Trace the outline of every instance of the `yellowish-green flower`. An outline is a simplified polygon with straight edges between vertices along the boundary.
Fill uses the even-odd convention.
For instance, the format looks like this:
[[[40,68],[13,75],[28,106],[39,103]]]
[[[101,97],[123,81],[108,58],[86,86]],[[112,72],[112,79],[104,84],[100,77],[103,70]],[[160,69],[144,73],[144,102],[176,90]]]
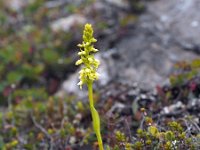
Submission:
[[[98,51],[94,46],[93,43],[95,43],[97,41],[93,36],[93,32],[92,25],[90,24],[86,24],[83,33],[83,40],[82,44],[78,44],[79,49],[80,47],[80,52],[77,54],[81,57],[80,58],[77,62],[76,60],[76,65],[80,65],[82,64],[84,65],[82,69],[80,70],[79,75],[80,82],[78,84],[80,87],[81,89],[83,84],[86,84],[93,81],[98,79],[99,75],[97,72],[97,69],[100,63],[99,60],[95,59],[94,57],[94,53]]]
[[[98,76],[97,69],[100,63],[97,59],[94,58],[94,53],[98,51],[99,50],[95,49],[93,43],[95,43],[97,41],[93,36],[93,32],[92,25],[90,24],[86,24],[83,33],[83,40],[82,44],[78,44],[79,49],[80,47],[80,52],[77,54],[81,57],[80,58],[76,63],[76,65],[80,65],[83,64],[83,66],[79,73],[80,77],[79,75],[80,82],[78,84],[80,87],[81,89],[83,84],[86,84],[88,88],[88,93],[90,109],[92,117],[93,123],[93,128],[97,138],[99,146],[99,150],[103,150],[104,149],[103,146],[100,128],[100,118],[98,113],[94,106],[93,95],[93,81],[98,79]]]

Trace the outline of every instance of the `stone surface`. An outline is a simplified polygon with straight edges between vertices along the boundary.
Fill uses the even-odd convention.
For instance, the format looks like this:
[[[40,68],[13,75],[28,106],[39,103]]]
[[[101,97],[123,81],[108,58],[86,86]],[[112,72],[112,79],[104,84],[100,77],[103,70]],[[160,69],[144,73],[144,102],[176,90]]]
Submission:
[[[3,1],[4,5],[8,8],[15,11],[19,11],[24,7],[28,5],[30,3],[34,1],[35,0],[6,0],[8,1]]]
[[[70,30],[72,26],[77,25],[78,23],[78,25],[82,24],[82,25],[86,23],[87,21],[87,20],[84,16],[77,14],[73,14],[65,18],[60,18],[57,20],[53,22],[52,21],[51,27],[53,31],[57,31],[61,30],[62,31],[66,31],[66,32]]]
[[[128,4],[127,0],[104,0],[107,2],[118,7],[124,8],[128,8]]]
[[[183,60],[191,60],[195,58],[199,58],[199,56],[191,51],[185,51],[179,43],[184,43],[188,45],[198,44],[200,37],[198,25],[197,21],[200,16],[197,12],[198,7],[200,11],[200,8],[198,4],[197,6],[198,0],[194,0],[190,2],[186,0],[171,0],[167,1],[161,0],[147,3],[147,12],[140,16],[139,20],[135,28],[129,31],[129,36],[124,38],[116,44],[116,52],[121,58],[117,60],[113,60],[115,65],[110,67],[109,70],[114,74],[114,78],[131,82],[137,81],[142,83],[146,83],[148,87],[149,86],[154,86],[168,82],[167,78],[171,71],[175,62]]]
[[[148,87],[152,88],[158,85],[162,85],[169,82],[168,77],[173,70],[174,63],[184,60],[190,60],[200,57],[193,49],[196,45],[199,46],[200,32],[199,23],[200,13],[196,13],[200,10],[200,1],[196,0],[159,0],[146,3],[146,12],[141,15],[134,27],[127,30],[128,34],[122,38],[118,38],[117,31],[109,35],[114,43],[111,49],[103,45],[109,45],[105,39],[101,44],[100,55],[102,64],[99,70],[103,78],[98,81],[98,85],[105,85],[111,81],[123,81],[131,83],[136,81]],[[184,49],[191,49],[187,50]]]
[[[199,14],[200,6],[200,1],[198,0],[159,0],[149,5],[149,9],[151,13],[157,17],[157,23],[161,25],[162,26],[164,26],[163,29],[169,31],[170,33],[178,43],[182,46],[187,49],[193,49],[198,46],[198,53],[200,53],[200,40],[199,42],[200,36],[200,12]]]

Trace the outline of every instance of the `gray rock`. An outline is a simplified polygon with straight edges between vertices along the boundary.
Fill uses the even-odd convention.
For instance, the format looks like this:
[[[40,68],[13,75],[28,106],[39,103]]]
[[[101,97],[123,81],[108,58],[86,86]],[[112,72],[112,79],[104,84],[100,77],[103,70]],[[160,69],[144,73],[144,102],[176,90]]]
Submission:
[[[19,11],[24,7],[31,3],[32,2],[34,2],[34,0],[6,0],[8,1],[3,1],[4,5],[8,8],[15,11]]]
[[[187,49],[192,49],[196,46],[200,47],[200,40],[199,42],[200,36],[200,12],[199,14],[200,6],[200,1],[198,0],[160,0],[150,4],[149,7],[150,12],[158,18],[157,22],[163,26],[165,26],[165,30],[168,30],[170,33],[178,43],[182,46]]]
[[[127,0],[104,0],[107,2],[118,7],[125,8],[129,7],[128,6],[128,4]]]
[[[84,16],[77,14],[72,14],[65,18],[60,18],[57,20],[53,22],[52,21],[51,28],[52,30],[56,32],[57,31],[62,30],[60,31],[64,31],[66,32],[70,30],[72,26],[76,25],[76,24],[80,25],[80,24],[84,25],[87,21],[87,20]]]
[[[128,30],[128,36],[123,37],[123,39],[118,39],[112,49],[105,51],[100,51],[101,66],[99,70],[101,77],[98,83],[100,85],[105,85],[109,83],[109,81],[116,81],[118,80],[130,83],[138,82],[148,88],[155,87],[157,84],[162,85],[169,82],[168,79],[169,74],[173,71],[173,67],[174,63],[184,60],[185,62],[200,57],[192,51],[187,51],[183,49],[184,45],[187,47],[192,48],[196,45],[200,45],[200,30],[199,26],[200,18],[200,13],[198,13],[200,9],[200,4],[199,0],[157,0],[159,1],[148,2],[146,6],[147,7],[147,11],[139,17],[139,20],[135,26],[135,27]],[[108,45],[104,39],[105,43],[99,44],[101,45]],[[110,34],[110,36],[117,36],[117,34]],[[107,49],[102,46],[100,50]],[[71,83],[67,83],[68,87]],[[72,82],[71,77],[69,82]]]
[[[200,14],[196,12],[200,9],[197,4],[198,0],[194,0],[188,3],[187,0],[171,0],[167,1],[163,0],[152,2],[147,4],[147,12],[140,16],[139,21],[134,29],[129,31],[129,36],[122,39],[116,46],[116,50],[119,54],[121,58],[120,60],[113,60],[114,65],[108,69],[115,73],[115,77],[116,77],[122,80],[127,80],[130,82],[138,81],[139,82],[146,83],[147,86],[153,87],[159,84],[161,85],[168,82],[167,78],[173,68],[173,64],[178,61],[185,60],[191,60],[200,57],[192,52],[183,50],[179,43],[176,41],[181,41],[185,43],[193,44],[194,43],[198,44],[200,37],[200,28],[195,29],[198,24],[197,20],[199,20]],[[193,23],[192,27],[189,23]]]

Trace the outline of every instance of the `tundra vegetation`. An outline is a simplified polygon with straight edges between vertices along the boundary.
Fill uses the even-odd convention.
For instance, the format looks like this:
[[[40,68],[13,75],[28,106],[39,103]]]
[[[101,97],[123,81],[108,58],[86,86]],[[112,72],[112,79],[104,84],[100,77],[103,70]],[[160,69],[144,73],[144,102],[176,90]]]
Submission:
[[[79,45],[80,49],[79,55],[82,61],[76,63],[86,63],[85,67],[92,65],[92,70],[84,67],[82,72],[80,72],[80,87],[85,83],[88,87],[89,103],[83,99],[78,98],[76,93],[67,93],[62,97],[54,96],[63,81],[78,69],[74,64],[77,59],[77,43],[80,43],[83,26],[75,24],[71,28],[70,32],[61,32],[63,31],[52,32],[49,26],[51,21],[67,14],[82,13],[85,7],[89,8],[91,1],[77,6],[73,4],[53,7],[47,7],[45,0],[36,0],[28,5],[22,7],[21,11],[14,10],[4,6],[3,1],[0,1],[0,115],[0,150],[82,150],[93,150],[101,148],[101,142],[104,150],[147,150],[151,149],[176,150],[196,150],[200,149],[200,132],[199,113],[200,107],[199,103],[200,95],[200,60],[198,59],[188,62],[184,61],[178,62],[174,65],[174,72],[169,76],[170,84],[156,87],[156,92],[148,91],[138,87],[116,81],[111,82],[103,87],[92,88],[93,83],[97,78],[96,70],[98,67],[99,62],[94,59],[93,52],[98,51],[92,46],[96,41],[92,35],[91,25],[86,25],[85,34],[83,38],[83,43]],[[95,36],[100,42],[106,34],[111,25],[104,21],[97,22],[101,19],[101,13],[98,14],[95,10],[91,9],[90,14],[96,21],[93,26],[95,31]],[[130,19],[133,23],[137,18],[137,15],[122,16],[119,20],[118,28],[123,28],[130,25]],[[137,4],[137,14],[142,6]],[[82,60],[86,54],[89,56],[87,60]]]

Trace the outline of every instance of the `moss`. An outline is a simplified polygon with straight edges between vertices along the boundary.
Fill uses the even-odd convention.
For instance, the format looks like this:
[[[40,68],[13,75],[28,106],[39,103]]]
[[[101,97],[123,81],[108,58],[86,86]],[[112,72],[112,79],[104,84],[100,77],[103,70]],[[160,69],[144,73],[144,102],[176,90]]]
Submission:
[[[129,143],[133,149],[139,150],[142,149],[154,149],[158,150],[159,149],[168,150],[181,149],[186,150],[190,149],[190,150],[199,148],[199,143],[196,141],[200,141],[198,139],[198,135],[194,136],[189,135],[185,133],[183,128],[180,123],[179,123],[175,121],[171,121],[166,124],[169,130],[164,131],[160,131],[157,126],[153,125],[148,125],[143,129],[137,129],[137,136],[134,143]],[[126,139],[127,139],[126,135],[121,132],[117,132],[116,136],[118,140],[124,143],[124,144],[128,143]],[[145,117],[152,122],[153,122],[152,118],[148,117]],[[121,146],[119,145],[118,145],[119,147]]]
[[[164,145],[164,150],[173,150],[172,145],[170,141],[167,141]]]
[[[125,134],[119,131],[116,131],[115,134],[116,140],[119,142],[125,142],[126,140]]]
[[[6,147],[6,150],[11,150],[15,148],[18,144],[19,142],[16,140],[14,140],[12,141],[8,143],[7,143],[5,147]]]
[[[142,142],[138,141],[134,143],[133,148],[137,150],[142,150],[143,145]]]
[[[168,123],[169,128],[173,131],[178,131],[180,133],[184,132],[183,131],[183,129],[180,124],[174,121]]]
[[[171,141],[175,140],[175,136],[173,132],[171,131],[166,131],[165,134],[165,138],[167,141]]]
[[[157,137],[157,136],[159,133],[158,129],[156,129],[158,128],[154,126],[150,126],[148,129],[148,131],[153,137]]]

